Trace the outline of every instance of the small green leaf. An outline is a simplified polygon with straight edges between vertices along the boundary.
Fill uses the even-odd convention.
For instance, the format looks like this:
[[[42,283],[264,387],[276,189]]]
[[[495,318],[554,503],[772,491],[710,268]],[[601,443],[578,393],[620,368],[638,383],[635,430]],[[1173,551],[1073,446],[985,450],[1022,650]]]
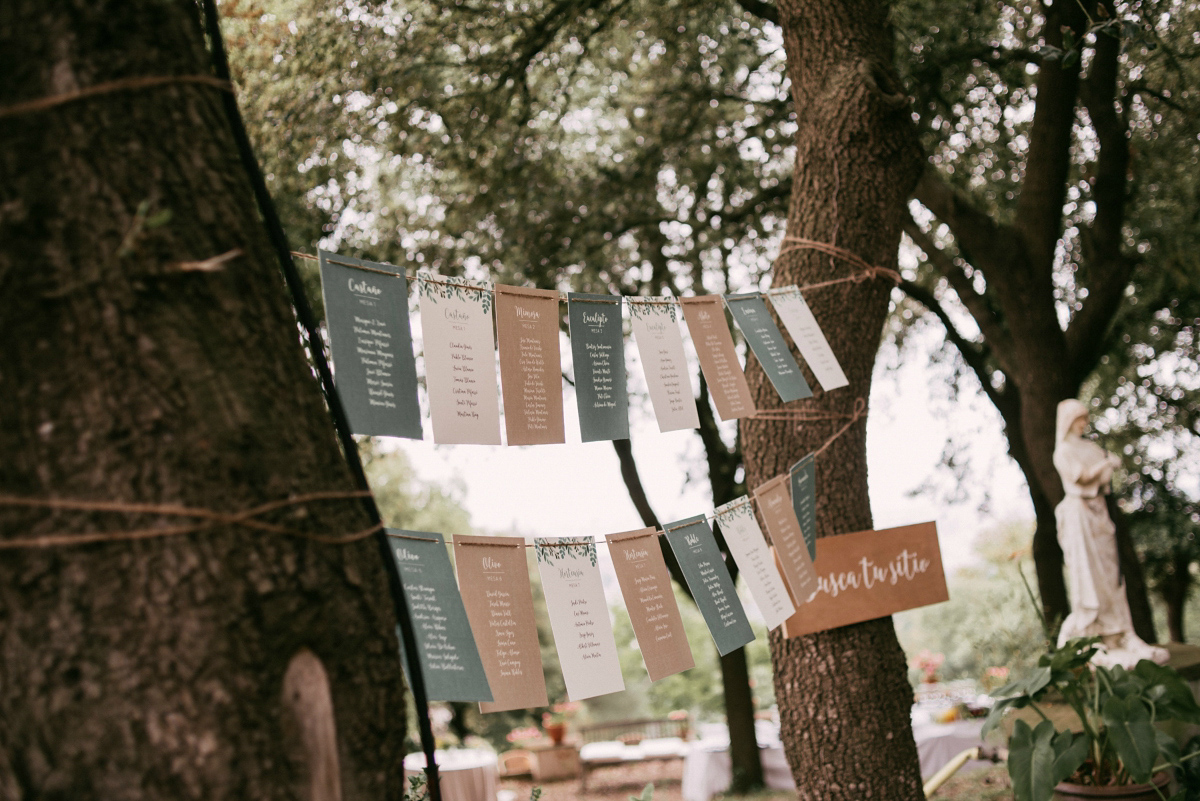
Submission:
[[[151,230],[162,226],[168,223],[173,215],[171,209],[163,209],[148,217],[145,222],[144,226],[146,230]]]

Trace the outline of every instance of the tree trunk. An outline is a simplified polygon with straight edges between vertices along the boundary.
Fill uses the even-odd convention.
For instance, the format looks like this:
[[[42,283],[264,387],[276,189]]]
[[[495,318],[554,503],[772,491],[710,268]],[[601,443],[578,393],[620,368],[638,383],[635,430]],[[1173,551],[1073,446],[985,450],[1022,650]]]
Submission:
[[[1144,574],[1132,536],[1127,517],[1121,510],[1113,495],[1109,493],[1106,497],[1106,504],[1110,517],[1114,523],[1120,570],[1125,584],[1126,595],[1130,610],[1135,633],[1147,643],[1157,643],[1157,636],[1153,619],[1153,612],[1149,600],[1149,594]]]
[[[310,492],[355,490],[297,334],[296,323],[214,86],[181,83],[114,91],[0,119],[0,342],[0,494],[30,498],[175,505],[232,512]],[[191,523],[171,515],[0,506],[0,544],[38,535],[106,534],[94,544],[0,549],[0,798],[138,799],[338,797],[400,798],[404,716],[403,688],[387,582],[375,541],[328,545],[221,522],[191,533],[130,539],[118,533]],[[191,2],[68,3],[61,0],[15,0],[0,6],[0,47],[6,65],[0,107],[132,77],[211,75],[196,8]],[[357,499],[283,506],[257,519],[304,533],[345,535],[370,525]],[[329,702],[296,710],[293,695],[323,697],[322,679],[284,685],[290,663],[302,653],[307,676],[327,676]],[[188,270],[186,264],[238,249],[243,253],[215,271]]]
[[[1159,590],[1165,603],[1169,636],[1170,641],[1181,643],[1186,642],[1185,623],[1185,611],[1192,584],[1190,569],[1191,560],[1185,552],[1174,553],[1171,573]]]
[[[812,2],[808,0],[781,0],[779,10],[798,125],[796,163],[788,223],[788,235],[838,244],[876,265],[895,267],[905,202],[921,171],[921,159],[905,96],[893,72],[893,38],[884,4],[866,1]],[[785,749],[802,799],[923,799],[910,718],[912,694],[906,678],[906,663],[889,617],[790,640],[773,631],[771,644]],[[889,281],[874,280],[833,286],[808,293],[808,299],[851,383],[829,395],[817,390],[810,407],[849,415],[857,398],[869,399],[872,371],[889,303]],[[819,536],[872,528],[867,488],[865,425],[859,420],[817,458],[817,508]],[[785,471],[801,457],[819,448],[844,421],[797,424],[749,419],[741,425],[748,486],[755,486]],[[848,275],[854,268],[808,250],[782,253],[775,263],[773,286],[804,284]],[[779,406],[778,397],[752,358],[748,375],[757,405],[765,409]]]

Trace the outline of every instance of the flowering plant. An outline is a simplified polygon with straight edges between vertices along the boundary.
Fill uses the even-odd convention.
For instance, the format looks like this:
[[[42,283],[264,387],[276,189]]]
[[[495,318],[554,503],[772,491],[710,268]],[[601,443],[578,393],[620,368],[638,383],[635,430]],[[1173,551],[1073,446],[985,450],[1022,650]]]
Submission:
[[[922,675],[922,680],[926,683],[934,683],[938,681],[938,677],[937,672],[944,662],[945,658],[944,654],[931,652],[927,649],[923,649],[912,661],[911,666],[920,671]]]
[[[581,707],[580,702],[571,702],[569,701],[555,704],[551,707],[549,711],[543,714],[542,719],[543,726],[547,726],[559,724],[564,724],[574,717]]]
[[[506,735],[506,740],[512,743],[536,740],[540,739],[541,733],[536,727],[530,726],[526,727],[515,728]]]

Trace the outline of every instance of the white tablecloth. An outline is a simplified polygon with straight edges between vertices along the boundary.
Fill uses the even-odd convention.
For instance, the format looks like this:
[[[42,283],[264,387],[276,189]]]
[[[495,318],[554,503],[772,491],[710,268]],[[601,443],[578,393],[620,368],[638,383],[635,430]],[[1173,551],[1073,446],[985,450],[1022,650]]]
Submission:
[[[968,719],[945,724],[931,723],[915,723],[912,729],[917,746],[922,778],[928,778],[962,751],[978,746],[982,744],[981,732],[983,719]],[[992,762],[975,760],[966,764],[961,770],[965,771],[990,766]]]
[[[461,749],[445,751],[439,750],[434,753],[439,769],[438,774],[443,801],[496,801],[499,780],[497,755],[485,749]],[[425,755],[419,751],[406,756],[402,764],[406,776],[423,772],[426,764]],[[404,784],[407,789],[407,777]]]

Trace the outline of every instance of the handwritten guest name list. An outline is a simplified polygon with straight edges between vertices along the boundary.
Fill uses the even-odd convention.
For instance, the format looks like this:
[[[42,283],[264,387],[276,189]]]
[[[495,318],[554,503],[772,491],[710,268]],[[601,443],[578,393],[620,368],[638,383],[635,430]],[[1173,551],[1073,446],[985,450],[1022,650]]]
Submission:
[[[496,302],[499,357],[508,445],[552,444],[565,442],[564,429],[558,319],[559,295],[558,291],[496,285]]]
[[[648,674],[653,682],[695,666],[655,528],[644,529],[605,536],[626,606]]]
[[[845,386],[849,383],[815,317],[798,289],[795,285],[769,290],[768,295],[778,315],[821,386],[827,391]]]
[[[525,540],[521,537],[502,537],[456,536],[454,540],[455,560],[461,594],[494,699],[479,705],[483,713],[546,706],[547,698],[526,557]]]
[[[676,305],[672,302],[661,302],[645,299],[630,298],[630,311],[633,334],[640,355],[652,404],[661,432],[699,427],[699,418],[693,394],[681,336],[676,318]]]
[[[456,584],[444,541],[439,533],[415,532],[388,529],[388,533],[400,537],[389,537],[390,552],[399,572],[401,583],[411,615],[418,648],[418,656],[430,700],[462,701],[493,701],[492,696],[468,618]]]
[[[772,629],[781,624],[796,611],[785,584],[767,547],[748,497],[744,496],[719,507],[715,511],[716,519],[726,543],[764,618],[768,629]]]
[[[570,332],[577,404],[579,415],[582,441],[628,439],[629,435],[625,363],[624,359],[621,299],[615,296],[572,293],[568,297]]]
[[[500,444],[499,396],[497,391],[491,291],[487,286],[441,277],[433,280],[419,274],[417,280],[424,338],[426,380],[435,442],[445,444]]]
[[[756,409],[744,373],[737,357],[733,340],[727,323],[722,298],[718,295],[680,298],[682,309],[711,396],[722,421],[754,415]]]
[[[755,292],[725,296],[726,303],[746,340],[781,399],[786,402],[811,397],[812,393],[778,328],[768,311],[760,293]]]
[[[536,556],[549,616],[568,696],[573,701],[624,690],[624,686],[609,614],[597,562],[596,546],[592,540],[577,538],[537,538],[535,542]]]
[[[664,527],[669,545],[675,555],[688,587],[708,626],[720,654],[724,655],[754,640],[754,635],[740,601],[737,597],[732,579],[705,518],[701,515],[675,522]]]
[[[792,505],[790,490],[790,477],[785,474],[774,478],[755,489],[754,494],[775,550],[775,555],[779,562],[796,606],[803,605],[816,590],[816,576],[803,534]]]
[[[422,438],[422,428],[417,395],[417,384],[408,310],[407,283],[403,273],[391,273],[398,269],[319,250],[319,262],[327,324],[331,341],[336,387],[353,431],[360,434]]]

